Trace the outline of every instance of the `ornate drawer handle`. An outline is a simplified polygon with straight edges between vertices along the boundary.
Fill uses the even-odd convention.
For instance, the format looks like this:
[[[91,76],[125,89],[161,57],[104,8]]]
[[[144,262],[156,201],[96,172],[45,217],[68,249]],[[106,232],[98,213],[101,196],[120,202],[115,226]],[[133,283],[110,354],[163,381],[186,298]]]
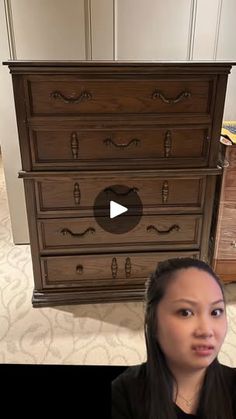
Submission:
[[[80,190],[79,185],[80,184],[76,183],[74,185],[73,195],[74,197],[74,201],[76,205],[79,205],[80,204],[81,194]]]
[[[111,192],[118,196],[126,196],[130,193],[133,192],[137,193],[139,190],[138,188],[134,187],[132,188],[131,188],[126,192],[118,192],[116,191],[112,188],[107,188],[103,190],[107,193]]]
[[[86,91],[82,91],[80,95],[76,97],[67,97],[64,95],[59,91],[53,91],[52,93],[51,91],[50,97],[56,100],[58,100],[58,99],[70,104],[79,103],[86,100],[91,100],[92,98],[92,96],[90,92]]]
[[[71,135],[71,150],[73,158],[74,159],[78,159],[79,146],[79,142],[78,137],[76,132],[72,132]]]
[[[117,260],[115,257],[113,257],[111,265],[111,270],[113,279],[115,279],[117,276],[118,267]]]
[[[81,274],[83,274],[83,268],[84,270],[83,265],[77,265],[76,268],[76,273]]]
[[[131,261],[129,257],[126,258],[125,266],[125,270],[126,278],[129,278],[131,275]]]
[[[231,241],[231,246],[234,248],[236,248],[236,242],[235,239],[232,243]]]
[[[71,230],[67,228],[63,228],[60,232],[61,234],[66,235],[68,234],[74,237],[82,237],[87,234],[89,233],[93,234],[97,231],[94,228],[90,227],[87,229],[82,233],[75,233],[71,231]]]
[[[136,147],[140,142],[140,140],[135,138],[131,140],[127,143],[123,143],[119,144],[115,143],[111,138],[106,138],[108,139],[104,139],[103,141],[107,146],[112,145],[115,147],[123,149],[128,147],[132,144],[134,144]]]
[[[172,145],[172,138],[171,131],[169,130],[165,133],[164,146],[164,155],[166,158],[170,157],[171,153]]]
[[[163,203],[167,203],[169,195],[169,186],[168,181],[164,181],[162,187],[162,201]]]
[[[157,90],[155,90],[152,94],[152,99],[154,100],[160,98],[164,103],[169,104],[176,104],[181,101],[187,98],[191,97],[191,93],[187,91],[184,91],[179,94],[176,98],[169,98],[165,97],[163,93]]]
[[[174,230],[176,231],[180,231],[180,229],[179,225],[173,224],[175,225],[172,225],[169,229],[165,230],[158,230],[155,226],[151,225],[146,228],[147,232],[152,232],[152,231],[157,233],[158,234],[168,234]]]

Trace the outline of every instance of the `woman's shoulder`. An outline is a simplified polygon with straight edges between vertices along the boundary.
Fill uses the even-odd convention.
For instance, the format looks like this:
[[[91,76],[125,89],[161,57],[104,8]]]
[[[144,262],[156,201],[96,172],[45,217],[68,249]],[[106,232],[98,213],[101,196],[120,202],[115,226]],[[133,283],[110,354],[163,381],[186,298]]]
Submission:
[[[145,363],[136,365],[128,367],[128,368],[112,381],[112,419],[122,419],[126,418],[129,419],[133,418],[137,419],[145,417],[143,400],[144,400],[145,387],[146,365]]]
[[[220,364],[222,375],[225,383],[229,389],[230,394],[234,405],[235,413],[236,411],[236,368],[227,366],[227,365]]]
[[[136,381],[141,381],[145,380],[146,372],[146,363],[142,363],[142,364],[135,365],[127,367],[128,368],[117,377],[113,380],[112,385],[115,386],[122,383],[125,384],[132,384]]]
[[[230,379],[236,383],[236,369],[235,367],[231,367],[223,364],[220,364],[221,370],[223,375],[226,379]]]

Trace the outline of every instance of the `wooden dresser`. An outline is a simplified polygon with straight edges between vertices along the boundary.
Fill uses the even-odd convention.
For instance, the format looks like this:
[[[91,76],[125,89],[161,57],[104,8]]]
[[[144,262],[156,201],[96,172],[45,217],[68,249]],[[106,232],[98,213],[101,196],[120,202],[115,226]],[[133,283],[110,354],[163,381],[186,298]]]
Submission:
[[[59,304],[109,302],[139,300],[143,298],[145,280],[155,268],[158,261],[171,257],[191,256],[211,262],[209,254],[209,240],[216,179],[221,170],[217,165],[219,142],[227,80],[232,64],[221,62],[176,62],[141,62],[35,62],[14,61],[6,63],[12,74],[22,162],[20,177],[24,179],[35,285],[33,296],[34,307]],[[100,190],[116,184],[125,186],[138,192],[143,205],[143,215],[139,224],[128,233],[112,234],[102,230],[96,222],[93,209],[95,199]]]
[[[220,196],[220,202],[216,228],[215,246],[213,262],[213,266],[216,272],[224,282],[236,282],[236,145],[231,145],[226,147],[222,154],[224,158],[224,166],[225,164],[223,175]]]

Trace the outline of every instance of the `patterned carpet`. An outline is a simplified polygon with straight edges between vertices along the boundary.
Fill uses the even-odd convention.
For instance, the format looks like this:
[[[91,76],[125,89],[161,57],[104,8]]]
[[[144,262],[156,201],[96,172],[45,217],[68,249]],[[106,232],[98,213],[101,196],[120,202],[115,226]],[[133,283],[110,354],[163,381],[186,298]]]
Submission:
[[[0,159],[0,296],[0,363],[98,365],[130,365],[142,362],[145,358],[145,348],[143,334],[143,302],[135,303],[83,305],[66,306],[53,308],[32,308],[31,301],[33,282],[31,259],[29,246],[25,245],[15,246],[12,241],[10,221],[7,200],[2,164]],[[219,358],[221,362],[227,365],[236,367],[236,283],[226,286],[226,293],[228,301],[228,308],[229,330]]]

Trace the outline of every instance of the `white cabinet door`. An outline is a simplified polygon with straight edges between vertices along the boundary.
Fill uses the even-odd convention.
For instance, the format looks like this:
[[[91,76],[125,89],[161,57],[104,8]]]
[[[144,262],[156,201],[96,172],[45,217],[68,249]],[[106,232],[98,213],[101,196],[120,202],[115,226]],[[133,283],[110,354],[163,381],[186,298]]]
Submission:
[[[188,51],[190,39],[191,19],[191,1],[187,0],[167,0],[163,1],[159,0],[117,0],[115,3],[115,27],[114,32],[115,38],[114,42],[115,46],[115,58],[121,60],[186,60],[188,55]]]
[[[86,46],[85,39],[85,0],[11,0],[12,16],[17,59],[38,60],[42,59],[55,60],[81,60],[85,59]]]

